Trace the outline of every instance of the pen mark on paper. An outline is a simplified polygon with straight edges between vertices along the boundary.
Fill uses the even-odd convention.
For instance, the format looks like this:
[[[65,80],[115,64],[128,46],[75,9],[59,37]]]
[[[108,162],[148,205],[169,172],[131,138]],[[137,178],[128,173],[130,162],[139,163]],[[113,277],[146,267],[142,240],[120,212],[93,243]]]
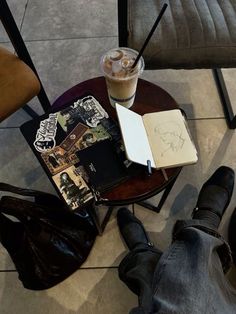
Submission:
[[[172,151],[173,153],[182,150],[183,147],[185,142],[185,139],[183,135],[182,128],[180,124],[174,121],[167,121],[169,122],[162,123],[155,127],[154,129],[154,133],[158,134],[160,139],[161,139],[163,145],[161,153],[162,158],[167,152]]]

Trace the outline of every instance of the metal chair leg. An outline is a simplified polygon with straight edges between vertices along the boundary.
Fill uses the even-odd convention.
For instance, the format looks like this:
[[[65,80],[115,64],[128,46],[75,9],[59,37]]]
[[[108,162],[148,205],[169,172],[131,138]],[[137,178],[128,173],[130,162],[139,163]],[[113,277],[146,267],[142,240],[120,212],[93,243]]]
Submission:
[[[128,11],[127,4],[127,0],[118,0],[118,30],[119,46],[122,47],[127,47],[128,34],[127,23],[127,17]]]
[[[111,216],[112,212],[114,208],[113,206],[109,206],[106,214],[102,222],[100,224],[99,220],[98,215],[97,215],[95,207],[91,206],[90,210],[89,208],[90,215],[92,218],[95,224],[99,235],[101,236],[103,233],[107,224],[108,223]]]
[[[221,100],[227,122],[230,129],[235,129],[236,127],[236,116],[233,112],[232,106],[231,103],[227,90],[224,79],[221,69],[212,69],[213,73],[216,83]]]
[[[103,233],[106,227],[107,223],[108,223],[114,208],[113,206],[109,206],[106,214],[101,224],[101,229],[102,233]]]
[[[171,181],[165,189],[161,198],[157,206],[148,203],[147,201],[143,201],[136,203],[138,204],[157,213],[159,213],[167,198],[178,177],[180,172],[179,172],[175,178]]]
[[[39,116],[30,106],[26,105],[22,108],[28,115],[29,115],[33,118],[35,118]]]

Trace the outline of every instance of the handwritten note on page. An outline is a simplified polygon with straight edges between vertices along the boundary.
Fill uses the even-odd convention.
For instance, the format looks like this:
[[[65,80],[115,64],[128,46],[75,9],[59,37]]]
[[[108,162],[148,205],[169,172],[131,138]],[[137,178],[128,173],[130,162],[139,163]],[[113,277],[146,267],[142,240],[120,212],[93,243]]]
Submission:
[[[146,114],[143,117],[143,121],[148,137],[149,142],[153,155],[155,161],[157,166],[165,168],[169,167],[173,165],[177,166],[179,165],[195,163],[197,160],[197,152],[193,143],[189,135],[185,120],[180,110],[176,109],[176,110],[163,111],[154,113]]]

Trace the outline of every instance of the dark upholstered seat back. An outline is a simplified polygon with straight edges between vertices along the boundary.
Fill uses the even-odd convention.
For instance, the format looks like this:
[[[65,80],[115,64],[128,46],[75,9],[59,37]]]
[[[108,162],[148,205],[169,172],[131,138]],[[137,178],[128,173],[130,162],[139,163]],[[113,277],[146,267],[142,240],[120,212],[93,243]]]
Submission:
[[[128,46],[139,51],[143,43],[164,3],[168,3],[168,7],[160,23],[144,53],[146,68],[158,69],[165,68],[183,68],[187,69],[196,68],[209,68],[236,67],[236,0],[171,0],[167,1],[161,0],[128,0]]]

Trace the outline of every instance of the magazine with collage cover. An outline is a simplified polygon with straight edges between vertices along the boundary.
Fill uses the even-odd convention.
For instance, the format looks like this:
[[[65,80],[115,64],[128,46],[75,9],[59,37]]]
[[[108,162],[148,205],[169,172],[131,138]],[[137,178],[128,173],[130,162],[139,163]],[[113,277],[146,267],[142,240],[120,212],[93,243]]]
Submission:
[[[50,178],[61,194],[68,206],[73,210],[86,203],[94,197],[94,189],[101,192],[128,178],[130,176],[128,169],[131,163],[126,158],[123,144],[121,138],[120,130],[117,123],[112,120],[95,97],[90,94],[70,102],[67,107],[59,112],[46,114],[36,119],[27,122],[21,126],[21,131]],[[90,163],[84,162],[90,159]]]

